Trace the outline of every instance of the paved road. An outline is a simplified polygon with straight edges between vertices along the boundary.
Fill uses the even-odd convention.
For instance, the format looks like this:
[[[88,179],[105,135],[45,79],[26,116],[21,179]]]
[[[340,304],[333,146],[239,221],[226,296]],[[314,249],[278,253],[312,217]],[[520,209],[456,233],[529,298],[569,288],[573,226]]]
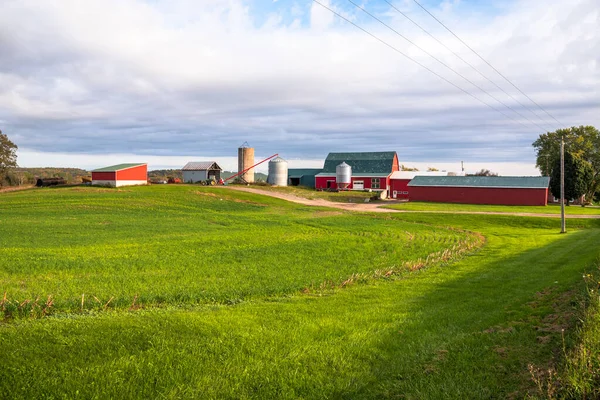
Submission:
[[[322,199],[308,199],[289,194],[235,185],[228,185],[227,188],[242,191],[269,196],[305,205],[326,207],[358,212],[395,213],[429,213],[452,214],[466,214],[503,215],[522,216],[539,217],[560,218],[560,214],[521,213],[497,212],[454,211],[424,211],[402,210],[383,208],[381,203],[338,203],[329,201]],[[600,219],[600,215],[583,215],[569,214],[565,218],[574,219],[583,218]],[[389,201],[389,204],[396,204],[396,201]]]

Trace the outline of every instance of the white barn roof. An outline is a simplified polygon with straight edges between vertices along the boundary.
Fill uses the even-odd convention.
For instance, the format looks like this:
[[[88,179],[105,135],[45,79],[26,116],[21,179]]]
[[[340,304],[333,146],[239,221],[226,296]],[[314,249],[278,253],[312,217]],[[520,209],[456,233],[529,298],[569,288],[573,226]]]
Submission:
[[[400,179],[404,180],[408,179],[411,180],[418,176],[448,176],[451,174],[456,175],[460,175],[455,173],[444,171],[394,171],[390,177],[390,179]]]
[[[182,171],[195,171],[216,170],[221,170],[222,172],[222,169],[216,162],[212,161],[199,161],[195,162],[190,162],[185,165],[182,169]]]

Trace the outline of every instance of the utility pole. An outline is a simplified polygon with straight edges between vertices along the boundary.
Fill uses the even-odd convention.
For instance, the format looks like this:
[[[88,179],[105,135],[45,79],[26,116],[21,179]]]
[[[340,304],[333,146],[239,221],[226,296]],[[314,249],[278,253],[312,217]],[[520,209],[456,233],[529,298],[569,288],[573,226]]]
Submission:
[[[561,233],[566,233],[565,210],[565,206],[564,202],[565,198],[564,174],[564,135],[561,136],[560,153],[560,182],[561,188],[560,186],[561,216]]]

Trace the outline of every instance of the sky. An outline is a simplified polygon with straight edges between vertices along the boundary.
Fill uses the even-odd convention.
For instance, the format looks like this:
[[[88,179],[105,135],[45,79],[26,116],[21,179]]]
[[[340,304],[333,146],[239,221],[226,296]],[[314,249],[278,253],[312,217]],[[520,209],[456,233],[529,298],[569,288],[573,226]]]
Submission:
[[[257,159],[277,153],[295,167],[319,167],[330,151],[397,151],[401,164],[422,169],[429,167],[458,171],[462,160],[468,173],[487,168],[505,175],[538,175],[532,143],[540,134],[568,126],[589,125],[600,127],[600,4],[595,0],[419,0],[422,5],[480,55],[487,64],[411,0],[318,0],[348,20],[310,0],[0,0],[0,130],[19,146],[18,162],[21,167],[75,167],[90,169],[125,162],[149,162],[149,169],[180,168],[188,161],[215,160],[225,169],[236,170],[237,148],[246,142],[255,149]],[[511,81],[500,77],[490,65]],[[406,16],[426,30],[416,27]]]

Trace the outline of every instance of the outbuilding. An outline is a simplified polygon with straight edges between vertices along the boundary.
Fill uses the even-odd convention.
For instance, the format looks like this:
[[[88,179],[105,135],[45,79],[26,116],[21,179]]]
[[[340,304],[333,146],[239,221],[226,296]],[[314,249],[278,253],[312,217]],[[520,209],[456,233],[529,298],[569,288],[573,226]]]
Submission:
[[[509,205],[536,206],[543,206],[547,205],[549,177],[509,177],[487,176],[416,176],[408,184],[410,201],[457,203],[474,204]]]
[[[374,191],[385,191],[389,189],[390,177],[392,173],[399,170],[398,156],[394,150],[388,152],[367,152],[345,153],[329,153],[325,161],[323,171],[315,176],[315,186],[317,190],[321,190],[333,188],[337,188],[336,175],[336,167],[344,162],[351,167],[351,182],[347,189],[356,190],[361,190],[370,189]]]
[[[115,187],[137,185],[143,185],[147,184],[147,163],[125,163],[97,169],[92,171],[92,185],[110,186]]]
[[[322,169],[313,169],[309,168],[301,169],[288,169],[288,184],[291,186],[302,186],[315,189],[315,179],[316,175],[322,172]]]
[[[456,173],[443,171],[395,171],[390,177],[390,197],[394,199],[408,199],[410,191],[408,185],[412,179],[413,179],[417,176],[442,176],[457,175]]]
[[[188,163],[182,168],[183,176],[183,183],[195,183],[205,181],[211,179],[217,181],[221,179],[222,168],[214,161],[197,161]]]

